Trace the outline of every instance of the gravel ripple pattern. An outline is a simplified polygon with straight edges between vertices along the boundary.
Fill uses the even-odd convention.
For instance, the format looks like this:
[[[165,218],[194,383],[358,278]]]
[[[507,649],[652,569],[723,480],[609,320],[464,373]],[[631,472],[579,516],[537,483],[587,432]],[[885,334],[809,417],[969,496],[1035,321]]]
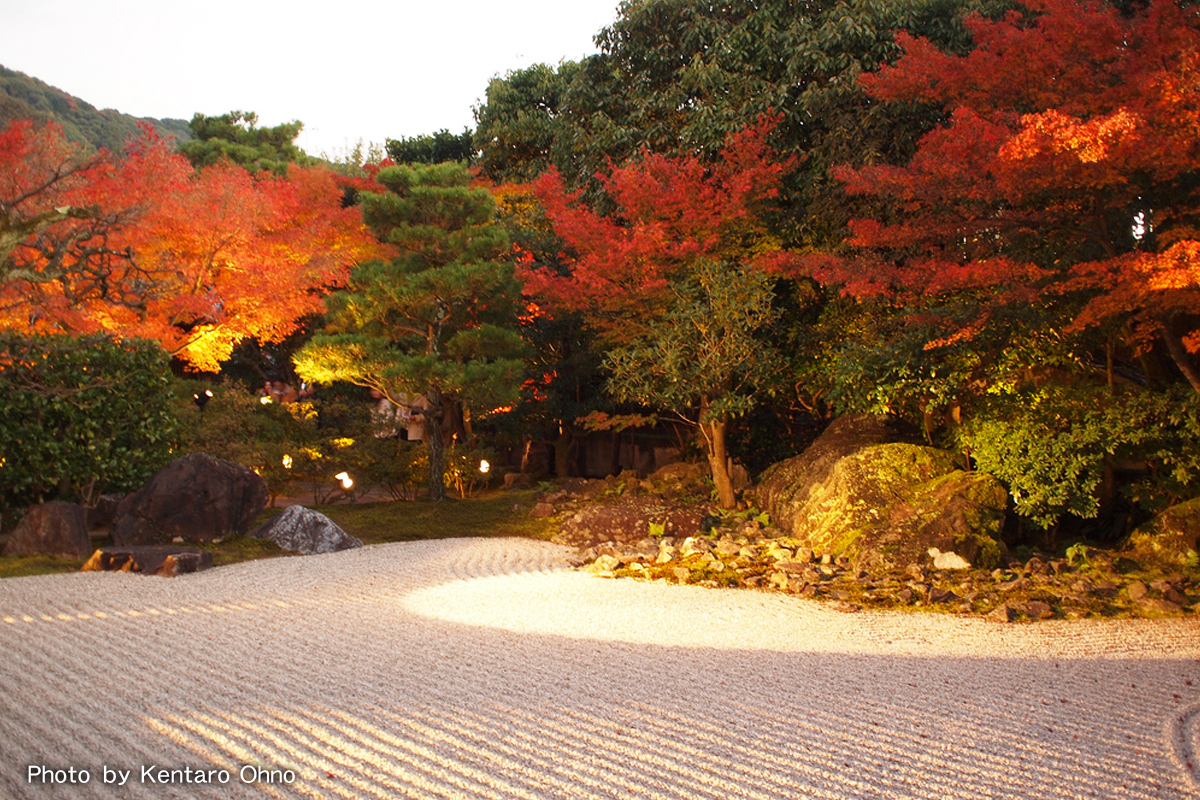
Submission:
[[[567,548],[518,539],[454,539],[369,547],[330,555],[258,561],[170,579],[93,572],[0,581],[0,798],[673,798],[700,799],[855,798],[1200,798],[1200,622],[1184,619],[1083,621],[1009,625],[942,615],[836,611],[833,607],[776,594],[601,579],[566,567]],[[89,772],[87,784],[54,784],[70,768]],[[129,771],[125,785],[104,784],[105,769]],[[225,769],[229,783],[195,783],[196,774],[218,776]],[[48,769],[30,781],[30,767]]]

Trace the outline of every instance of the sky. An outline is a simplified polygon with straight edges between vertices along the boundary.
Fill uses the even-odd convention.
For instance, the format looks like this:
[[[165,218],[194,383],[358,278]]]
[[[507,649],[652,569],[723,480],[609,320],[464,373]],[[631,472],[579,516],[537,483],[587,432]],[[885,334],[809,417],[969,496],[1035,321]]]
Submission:
[[[257,112],[261,127],[299,119],[305,127],[297,142],[309,155],[341,154],[361,139],[367,143],[474,126],[472,108],[483,101],[489,79],[534,64],[576,60],[597,50],[591,38],[616,19],[619,0],[353,0],[297,2],[293,0],[201,0],[185,3],[163,0],[0,0],[0,65],[35,77],[101,109],[112,108],[139,117],[191,119],[196,112],[212,116],[236,110]]]

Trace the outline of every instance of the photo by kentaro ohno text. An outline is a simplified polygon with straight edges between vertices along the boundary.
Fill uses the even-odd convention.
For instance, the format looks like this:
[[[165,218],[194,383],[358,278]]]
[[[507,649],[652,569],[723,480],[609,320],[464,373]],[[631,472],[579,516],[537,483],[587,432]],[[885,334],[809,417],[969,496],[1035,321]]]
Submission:
[[[102,766],[98,774],[101,784],[123,786],[133,779],[142,784],[155,785],[226,784],[236,781],[245,784],[293,784],[297,777],[292,769],[274,769],[252,764],[243,765],[233,773],[226,769],[204,769],[187,766],[170,768],[153,764],[127,769]],[[89,784],[93,779],[92,770],[74,767],[54,768],[43,765],[28,765],[26,772],[26,783],[31,784],[57,785],[62,784],[74,785]]]

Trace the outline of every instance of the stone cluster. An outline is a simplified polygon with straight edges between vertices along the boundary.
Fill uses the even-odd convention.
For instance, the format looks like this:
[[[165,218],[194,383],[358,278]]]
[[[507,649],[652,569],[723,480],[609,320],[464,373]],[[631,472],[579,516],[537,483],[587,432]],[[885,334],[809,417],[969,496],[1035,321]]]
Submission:
[[[1135,571],[1137,565],[1098,551],[1074,565],[1063,559],[1030,558],[1024,562],[1012,560],[996,570],[937,569],[939,553],[929,552],[926,563],[913,563],[902,569],[868,571],[856,568],[847,558],[817,553],[775,530],[750,520],[735,531],[715,531],[712,536],[647,537],[633,544],[610,542],[580,549],[576,565],[600,576],[619,578],[635,578],[712,587],[740,587],[783,592],[801,597],[836,601],[843,610],[870,608],[920,608],[988,617],[1000,621],[1127,615],[1154,616],[1200,613],[1200,585],[1194,577],[1177,574],[1146,581]]]

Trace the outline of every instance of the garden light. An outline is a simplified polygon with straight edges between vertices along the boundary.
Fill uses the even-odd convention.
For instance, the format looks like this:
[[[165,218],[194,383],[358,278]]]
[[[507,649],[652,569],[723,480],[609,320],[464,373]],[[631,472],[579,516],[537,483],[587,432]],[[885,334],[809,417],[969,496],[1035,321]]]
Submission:
[[[206,390],[202,393],[194,393],[193,396],[194,401],[202,414],[207,403],[213,396],[212,390]]]
[[[343,489],[348,490],[353,486],[354,482],[347,472],[343,471],[334,476],[334,478],[340,481]]]
[[[284,454],[282,457],[282,466],[286,469],[291,469],[293,464],[293,458],[288,454]]]
[[[479,466],[479,471],[485,474],[490,471],[490,463],[486,460],[481,460]]]
[[[272,404],[273,400],[270,395],[264,395],[260,397],[260,403],[264,405]]]

